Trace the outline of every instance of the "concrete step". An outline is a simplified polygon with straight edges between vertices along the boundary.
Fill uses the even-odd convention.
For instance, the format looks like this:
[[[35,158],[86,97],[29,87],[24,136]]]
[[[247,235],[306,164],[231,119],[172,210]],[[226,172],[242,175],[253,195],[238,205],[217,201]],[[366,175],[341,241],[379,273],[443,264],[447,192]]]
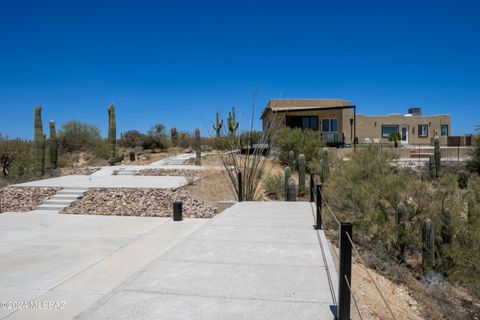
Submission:
[[[77,196],[81,196],[87,191],[77,190],[61,190],[57,192],[56,195],[64,195]]]
[[[77,199],[68,200],[54,199],[51,198],[46,200],[41,204],[55,205],[59,205],[68,206]]]
[[[61,211],[64,207],[65,209],[65,205],[53,204],[42,204],[38,206],[37,205],[36,210],[40,210],[57,211]]]
[[[52,199],[59,200],[63,200],[67,201],[71,200],[72,201],[77,199],[83,195],[78,196],[80,195],[59,194],[52,195],[54,196],[49,197],[49,200],[54,200]]]
[[[82,191],[86,192],[84,191],[88,191],[88,188],[72,187],[62,187],[62,190],[69,190]]]

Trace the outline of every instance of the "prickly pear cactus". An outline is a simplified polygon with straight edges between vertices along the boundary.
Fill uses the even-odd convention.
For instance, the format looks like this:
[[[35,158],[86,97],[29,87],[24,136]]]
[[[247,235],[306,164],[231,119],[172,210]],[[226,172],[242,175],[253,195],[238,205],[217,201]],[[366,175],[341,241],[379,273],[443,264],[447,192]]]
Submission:
[[[324,147],[322,151],[322,158],[321,162],[322,166],[321,175],[321,182],[324,183],[328,179],[329,173],[329,155],[328,148]]]
[[[285,199],[287,199],[288,183],[288,182],[291,177],[291,170],[288,166],[284,168],[284,175],[285,187],[284,189]]]
[[[290,178],[288,181],[287,188],[287,201],[296,201],[296,185],[294,180]]]
[[[305,193],[305,156],[302,154],[300,154],[298,158],[298,169],[299,183],[298,187],[299,195],[303,196]]]
[[[108,138],[110,150],[110,157],[111,159],[115,158],[116,152],[116,125],[115,112],[115,108],[113,104],[110,104],[108,110],[109,123],[108,132]]]
[[[435,171],[435,177],[438,178],[440,173],[441,167],[441,155],[440,148],[439,137],[437,136],[435,136],[434,141],[434,147],[435,145],[434,152]]]
[[[195,129],[195,135],[194,133],[195,138],[194,139],[194,144],[196,155],[195,165],[200,166],[201,166],[201,140],[200,131],[197,127],[197,129]]]
[[[441,217],[441,233],[442,243],[445,244],[450,244],[452,241],[453,234],[452,217],[450,209],[446,208],[442,210]]]
[[[219,138],[221,135],[221,130],[223,126],[223,120],[220,120],[218,111],[217,113],[216,111],[216,123],[211,127],[215,130],[216,136],[216,138]],[[237,127],[238,129],[238,126]]]
[[[43,128],[41,114],[42,109],[40,106],[36,106],[34,114],[34,171],[36,176],[43,176],[45,172],[44,170],[45,166],[45,141],[43,133]]]
[[[55,169],[57,168],[58,158],[58,141],[56,133],[55,125],[55,121],[51,120],[49,123],[50,130],[49,145],[49,157],[50,167],[51,169]]]
[[[430,219],[426,219],[423,223],[422,228],[422,265],[423,273],[426,274],[430,273],[432,271],[434,264],[434,242],[435,240],[433,223]]]

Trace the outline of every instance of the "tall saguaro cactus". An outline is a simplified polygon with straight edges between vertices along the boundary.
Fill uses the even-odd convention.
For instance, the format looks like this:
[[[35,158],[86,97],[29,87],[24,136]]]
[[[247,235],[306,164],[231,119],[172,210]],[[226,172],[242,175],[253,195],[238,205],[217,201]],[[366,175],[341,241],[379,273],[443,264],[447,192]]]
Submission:
[[[450,209],[446,208],[442,210],[441,217],[441,223],[442,221],[441,228],[441,232],[442,244],[450,244],[452,241],[453,233],[452,218]]]
[[[284,189],[285,199],[287,199],[288,189],[288,182],[291,177],[291,170],[288,166],[284,168],[284,182],[285,184]]]
[[[294,159],[295,155],[293,150],[290,150],[288,153],[288,165],[293,172],[295,170]]]
[[[425,275],[432,271],[434,264],[434,242],[435,240],[433,223],[430,219],[426,219],[423,223],[422,228],[422,268]]]
[[[200,131],[197,127],[195,130],[194,137],[194,145],[196,154],[195,165],[200,166],[201,166],[201,140]]]
[[[43,133],[43,128],[41,114],[42,109],[40,106],[36,106],[34,114],[34,171],[36,176],[43,176],[45,171],[44,172],[45,162],[45,141]]]
[[[239,126],[239,124],[236,120],[236,114],[235,107],[232,107],[232,111],[230,112],[229,112],[227,121],[228,123],[228,127],[230,135],[230,136],[234,137],[236,136],[236,132]]]
[[[115,109],[114,104],[110,104],[108,110],[109,123],[108,132],[108,138],[110,150],[110,157],[111,159],[115,158],[116,152],[116,128]]]
[[[435,174],[436,178],[438,178],[440,173],[441,167],[441,155],[439,137],[437,136],[435,136],[434,141],[434,152],[435,170]]]
[[[398,255],[399,260],[402,261],[404,260],[405,246],[406,248],[407,242],[406,238],[407,234],[406,221],[408,217],[408,212],[406,207],[404,203],[400,202],[397,207],[395,216],[396,228],[396,242],[399,250]]]
[[[221,135],[221,130],[223,126],[223,119],[222,121],[219,117],[219,113],[217,111],[216,113],[216,123],[213,125],[212,126],[215,131],[216,135],[216,138],[219,138]]]
[[[299,182],[298,187],[299,195],[303,196],[305,192],[305,156],[302,154],[300,154],[298,158],[298,170]]]
[[[328,179],[329,173],[329,155],[328,148],[324,147],[322,151],[322,158],[321,162],[322,166],[321,175],[321,182],[324,183]]]
[[[58,141],[56,133],[55,125],[55,121],[51,120],[49,123],[50,130],[49,143],[49,157],[50,167],[51,169],[55,169],[57,168],[58,158]]]

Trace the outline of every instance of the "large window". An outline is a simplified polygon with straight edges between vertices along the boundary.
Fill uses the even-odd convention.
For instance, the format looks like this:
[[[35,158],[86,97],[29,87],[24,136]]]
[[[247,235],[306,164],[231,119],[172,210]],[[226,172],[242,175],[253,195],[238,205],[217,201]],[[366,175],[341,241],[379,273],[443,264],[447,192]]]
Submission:
[[[421,137],[428,137],[428,125],[424,124],[425,125],[419,125],[418,128],[418,136]]]
[[[323,119],[322,120],[322,132],[337,132],[338,130],[338,120],[335,118],[330,119],[326,118],[325,118]]]
[[[441,136],[448,136],[449,128],[449,126],[447,125],[441,125]]]
[[[387,138],[393,133],[398,133],[399,131],[399,126],[397,125],[382,125],[381,130],[382,134],[382,138]]]
[[[287,116],[286,119],[286,123],[287,127],[294,128],[300,128],[304,130],[306,129],[317,130],[318,130],[318,117],[316,116]]]

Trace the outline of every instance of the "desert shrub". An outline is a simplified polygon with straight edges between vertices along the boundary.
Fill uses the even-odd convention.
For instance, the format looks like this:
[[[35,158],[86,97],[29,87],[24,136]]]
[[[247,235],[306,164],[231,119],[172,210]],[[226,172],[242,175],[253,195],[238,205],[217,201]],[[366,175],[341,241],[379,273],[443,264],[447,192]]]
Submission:
[[[119,141],[119,145],[122,147],[129,148],[133,148],[137,146],[141,146],[144,138],[143,134],[136,130],[130,130],[122,133]]]
[[[474,144],[475,146],[473,151],[471,155],[471,157],[467,163],[467,167],[471,172],[475,172],[479,174],[480,174],[480,126],[478,127],[477,128],[477,134],[474,139]]]
[[[275,199],[280,199],[282,196],[284,192],[285,186],[284,176],[280,174],[275,174],[273,175],[269,175],[265,178],[264,183],[264,189],[265,195],[266,195]]]
[[[110,149],[108,141],[104,139],[100,139],[93,149],[93,155],[97,158],[107,160],[110,158]]]
[[[67,152],[84,151],[93,149],[102,139],[100,134],[100,130],[97,126],[85,123],[76,120],[72,120],[62,125],[62,126],[58,133],[58,139],[61,152]]]
[[[191,141],[191,137],[189,133],[184,131],[180,131],[178,134],[177,141],[177,146],[183,148],[188,148],[190,147],[192,143]]]
[[[33,170],[32,166],[33,162],[33,153],[32,155],[33,146],[31,142],[19,139],[10,139],[6,136],[0,135],[0,174],[6,177],[9,176],[9,179],[15,179],[21,176],[28,174]]]
[[[142,146],[145,149],[149,149],[151,150],[156,149],[165,150],[169,148],[169,140],[167,135],[165,126],[162,124],[156,124],[151,127],[147,132],[143,139]]]
[[[303,130],[299,128],[291,129],[293,128],[283,128],[278,131],[274,137],[275,152],[280,162],[284,164],[288,163],[288,151],[293,150],[296,157],[300,154],[304,154],[307,164],[313,161],[320,159],[320,152],[324,144],[317,132],[310,130]]]

